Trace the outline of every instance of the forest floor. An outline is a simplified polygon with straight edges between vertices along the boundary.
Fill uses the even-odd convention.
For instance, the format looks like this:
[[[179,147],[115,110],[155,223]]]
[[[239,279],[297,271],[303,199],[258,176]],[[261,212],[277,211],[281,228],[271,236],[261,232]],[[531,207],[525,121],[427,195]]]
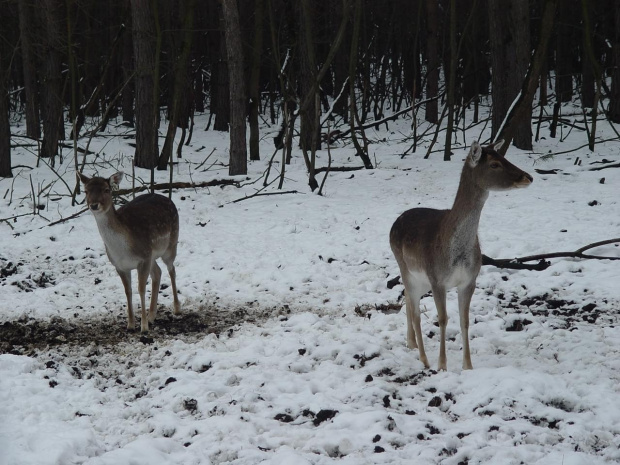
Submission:
[[[438,344],[437,316],[431,295],[422,298],[424,338],[432,369],[424,369],[415,350],[407,349],[402,284],[388,285],[399,273],[388,243],[389,227],[402,211],[413,207],[450,208],[455,194],[462,164],[472,140],[489,138],[479,125],[459,134],[452,162],[442,162],[440,152],[423,159],[429,140],[420,140],[417,153],[408,153],[410,120],[368,133],[374,170],[329,173],[322,197],[309,191],[302,155],[296,148],[283,188],[296,193],[245,198],[261,190],[277,127],[263,127],[262,160],[249,163],[249,172],[234,185],[174,190],[172,197],[180,213],[181,233],[176,266],[183,314],[172,316],[169,277],[163,271],[158,318],[149,334],[126,331],[126,304],[121,282],[107,258],[93,218],[88,212],[50,226],[54,222],[78,213],[84,205],[71,205],[69,191],[75,180],[72,153],[51,169],[22,146],[14,153],[15,177],[0,182],[0,464],[277,464],[554,464],[608,464],[620,462],[620,316],[620,261],[556,258],[545,271],[509,270],[483,266],[472,302],[470,335],[474,370],[462,371],[456,292],[448,292],[448,371],[437,373]],[[528,189],[491,193],[483,212],[479,232],[483,253],[497,259],[576,249],[587,244],[620,236],[619,168],[591,170],[620,162],[618,141],[600,142],[594,154],[587,150],[585,134],[565,126],[553,140],[545,134],[530,153],[510,147],[507,157],[535,178]],[[175,161],[174,180],[197,183],[227,178],[228,134],[197,130],[182,159]],[[91,142],[85,173],[109,176],[119,169],[127,173],[121,188],[130,186],[132,146],[120,129],[111,128]],[[339,141],[331,150],[334,166],[361,166],[352,147]],[[620,257],[620,245],[610,244],[590,251],[599,255]],[[327,165],[327,150],[318,151],[318,166]],[[150,176],[146,171],[136,170],[137,185]],[[601,125],[600,141],[614,138]],[[156,182],[166,182],[169,174],[157,171]],[[281,168],[275,160],[269,182]],[[544,155],[574,150],[545,160]],[[261,193],[276,193],[275,184]],[[198,118],[196,128],[207,125]]]

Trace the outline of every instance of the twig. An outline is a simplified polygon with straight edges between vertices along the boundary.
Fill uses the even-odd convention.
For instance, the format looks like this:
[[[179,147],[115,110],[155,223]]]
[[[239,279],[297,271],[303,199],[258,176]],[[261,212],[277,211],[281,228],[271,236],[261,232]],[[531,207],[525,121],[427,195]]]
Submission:
[[[616,164],[607,165],[599,167],[590,168],[589,171],[598,171],[609,168],[616,168],[620,167],[620,163],[616,163]]]
[[[231,185],[238,187],[238,181],[230,179],[224,179],[222,180],[215,180],[197,183],[180,182],[168,183],[163,183],[153,184],[153,190],[182,189],[192,189],[204,187]],[[150,185],[143,185],[138,187],[130,189],[120,189],[113,194],[117,195],[123,195],[141,192],[150,189]]]
[[[574,258],[587,259],[610,260],[620,260],[620,256],[613,257],[585,254],[584,252],[591,249],[605,245],[616,243],[620,243],[620,238],[616,238],[588,244],[574,251],[547,253],[509,259],[494,259],[484,255],[482,257],[482,265],[492,265],[500,268],[517,269],[525,269],[539,271],[547,268],[552,264],[546,259],[555,258]],[[540,261],[535,265],[528,265],[523,262],[530,262],[532,261]]]
[[[293,191],[282,191],[268,192],[264,193],[262,192],[258,192],[254,194],[237,199],[228,203],[236,203],[249,199],[260,196],[280,195],[285,194],[293,194],[300,193],[296,190],[291,190]]]
[[[52,226],[66,222],[79,216],[83,213],[87,211],[88,211],[89,207],[87,207],[72,215],[53,222],[46,225],[47,227]]]

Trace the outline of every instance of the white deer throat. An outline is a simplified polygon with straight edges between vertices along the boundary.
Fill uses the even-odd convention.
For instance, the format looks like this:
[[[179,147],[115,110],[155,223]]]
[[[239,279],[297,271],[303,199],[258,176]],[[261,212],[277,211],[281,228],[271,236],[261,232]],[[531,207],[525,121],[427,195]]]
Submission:
[[[130,243],[123,231],[114,228],[108,219],[101,218],[97,218],[97,223],[100,234],[106,247],[106,251],[110,260],[115,267],[126,270],[136,268],[137,264],[136,258],[132,252]]]

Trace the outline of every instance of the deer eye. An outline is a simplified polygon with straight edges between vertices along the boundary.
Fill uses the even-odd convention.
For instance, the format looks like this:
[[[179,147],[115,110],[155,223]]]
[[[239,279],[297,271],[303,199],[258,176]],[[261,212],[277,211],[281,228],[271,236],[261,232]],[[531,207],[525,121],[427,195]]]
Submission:
[[[502,165],[498,162],[492,162],[490,165],[491,169],[499,169],[501,166]]]
[[[110,194],[110,189],[108,188],[107,187],[104,191],[104,193],[108,194],[109,192]]]

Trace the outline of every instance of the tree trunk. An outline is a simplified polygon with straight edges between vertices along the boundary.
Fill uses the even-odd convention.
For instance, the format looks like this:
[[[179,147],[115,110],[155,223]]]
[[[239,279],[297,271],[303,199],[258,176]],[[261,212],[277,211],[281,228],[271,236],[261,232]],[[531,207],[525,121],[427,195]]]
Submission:
[[[449,28],[450,40],[450,57],[448,74],[447,97],[447,108],[448,117],[444,148],[444,161],[450,161],[452,152],[451,153],[452,135],[454,128],[455,96],[455,86],[457,67],[457,59],[456,26],[456,0],[450,0],[450,24]]]
[[[11,152],[10,143],[11,137],[9,119],[9,114],[7,84],[9,72],[8,59],[5,58],[6,53],[3,53],[4,44],[0,44],[0,177],[12,177],[11,162]]]
[[[186,107],[188,99],[187,90],[189,79],[189,68],[188,64],[191,48],[193,23],[195,0],[187,0],[183,2],[184,9],[182,21],[183,38],[181,42],[180,51],[174,50],[175,56],[178,52],[179,57],[172,64],[172,69],[174,69],[174,75],[172,95],[172,101],[170,107],[168,128],[161,154],[158,161],[158,170],[167,170],[172,153],[177,127],[180,126],[187,128],[187,114]],[[181,122],[181,117],[186,120]]]
[[[577,0],[564,0],[562,7],[558,11],[557,43],[556,47],[556,92],[558,103],[571,102],[573,94],[573,55],[575,48],[573,38],[572,14],[580,10]]]
[[[609,119],[615,123],[620,123],[620,2],[615,1],[613,9],[615,35],[613,39],[612,52],[612,76],[611,91],[609,109]]]
[[[34,26],[34,16],[30,0],[18,0],[21,51],[23,68],[25,99],[26,133],[28,137],[38,140],[40,136],[39,103],[39,95],[36,74],[36,59],[32,39],[32,29]]]
[[[52,167],[55,163],[55,157],[58,151],[58,140],[65,131],[60,129],[63,124],[63,109],[61,63],[60,49],[63,47],[61,29],[61,24],[63,0],[43,0],[40,4],[41,12],[45,26],[46,39],[44,44],[42,73],[43,87],[43,98],[42,102],[43,118],[43,139],[41,147],[41,158],[51,158]]]
[[[500,151],[504,155],[519,128],[525,122],[531,126],[532,102],[534,98],[540,75],[544,69],[547,56],[548,47],[554,23],[556,5],[558,0],[545,0],[542,16],[539,40],[517,99],[512,103],[509,111],[505,118],[503,125],[499,130],[494,140],[504,139],[505,142]]]
[[[249,83],[249,116],[250,136],[249,140],[250,156],[250,160],[260,160],[259,140],[260,136],[259,132],[260,82],[261,56],[262,52],[263,34],[264,0],[256,0],[254,11],[254,39],[251,48],[252,56],[252,60]]]
[[[243,53],[238,10],[236,0],[222,0],[222,7],[225,29],[225,37],[229,71],[230,125],[230,154],[229,175],[242,175],[247,174],[246,120],[246,107],[247,101],[244,84]]]
[[[133,31],[133,44],[135,64],[135,115],[136,137],[135,166],[148,169],[154,169],[157,165],[159,151],[158,144],[158,121],[159,101],[158,83],[159,79],[157,61],[157,33],[156,0],[131,0]]]
[[[299,58],[299,72],[300,84],[299,82],[301,100],[309,103],[300,107],[300,147],[305,150],[311,150],[320,149],[320,138],[318,134],[320,129],[318,125],[318,116],[320,111],[315,96],[318,92],[315,83],[317,79],[317,75],[314,38],[312,34],[314,29],[313,25],[312,6],[310,0],[300,0],[298,6],[299,45],[297,54]]]
[[[212,68],[213,71],[210,91],[211,95],[211,100],[210,104],[211,110],[211,115],[215,114],[215,120],[213,129],[219,131],[229,131],[231,105],[229,99],[230,94],[229,73],[225,37],[225,26],[222,26],[223,30],[217,42],[219,59],[214,64]]]
[[[439,58],[438,49],[439,25],[438,4],[437,0],[426,0],[426,14],[427,20],[426,24],[427,32],[426,54],[427,62],[426,76],[427,80],[426,85],[426,98],[429,99],[425,105],[425,120],[431,123],[438,123],[438,100],[437,100],[439,84]]]
[[[490,42],[491,46],[492,88],[492,139],[500,131],[505,118],[513,102],[520,92],[530,59],[529,36],[529,21],[528,0],[507,0],[503,2],[488,1],[488,5]],[[523,101],[523,112],[531,117],[520,120],[514,130],[514,146],[524,150],[531,150],[532,146],[531,115],[532,111],[531,102]]]
[[[125,33],[122,38],[122,49],[121,68],[124,86],[122,90],[121,101],[121,110],[123,118],[123,122],[130,127],[134,127],[135,122],[134,101],[135,75],[133,75],[134,71],[133,46],[133,39],[131,34]],[[131,21],[131,13],[130,6],[123,2],[123,17],[130,23]],[[131,23],[129,26],[130,31],[132,28]]]

